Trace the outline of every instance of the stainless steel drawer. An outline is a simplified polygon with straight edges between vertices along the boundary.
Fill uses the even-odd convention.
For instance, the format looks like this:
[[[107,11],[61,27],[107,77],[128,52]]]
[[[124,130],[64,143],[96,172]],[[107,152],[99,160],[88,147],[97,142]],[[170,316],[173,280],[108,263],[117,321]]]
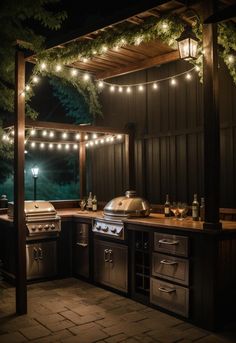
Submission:
[[[188,237],[181,236],[177,235],[166,234],[160,233],[154,233],[154,250],[166,253],[169,253],[175,255],[188,257]]]
[[[174,284],[152,278],[151,277],[150,284],[150,302],[161,307],[173,312],[181,315],[188,318],[189,312],[189,289],[181,286],[174,285]]]
[[[184,259],[157,253],[153,253],[152,256],[152,275],[160,277],[188,286],[189,284],[189,261]]]

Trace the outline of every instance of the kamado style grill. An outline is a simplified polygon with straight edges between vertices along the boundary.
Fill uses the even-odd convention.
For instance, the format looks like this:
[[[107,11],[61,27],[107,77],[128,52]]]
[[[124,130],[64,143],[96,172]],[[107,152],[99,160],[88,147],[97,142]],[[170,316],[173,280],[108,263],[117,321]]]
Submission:
[[[25,201],[24,204],[25,219],[27,232],[27,240],[36,239],[41,239],[60,236],[58,235],[61,230],[61,219],[58,215],[54,207],[50,202],[46,201]],[[14,205],[11,201],[8,208],[8,214],[9,218],[13,219],[14,215]]]
[[[136,191],[127,191],[124,196],[118,197],[111,200],[104,208],[104,217],[101,219],[95,219],[93,227],[93,233],[109,236],[123,240],[125,239],[124,226],[123,220],[128,218],[137,217],[145,217],[149,216],[150,212],[150,205],[148,201],[142,198],[136,196]]]

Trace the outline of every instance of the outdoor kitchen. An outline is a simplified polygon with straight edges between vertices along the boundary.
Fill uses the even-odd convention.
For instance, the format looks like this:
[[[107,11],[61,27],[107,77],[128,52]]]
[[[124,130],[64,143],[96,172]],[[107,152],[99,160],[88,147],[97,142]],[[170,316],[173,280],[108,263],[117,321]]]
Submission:
[[[235,140],[235,123],[236,103],[234,46],[230,38],[235,27],[235,18],[227,9],[235,6],[233,1],[219,1],[219,10],[214,8],[214,0],[205,2],[157,1],[155,5],[124,14],[103,26],[82,31],[52,44],[41,53],[33,53],[18,44],[16,48],[15,118],[7,121],[1,132],[3,148],[14,153],[13,196],[5,191],[0,200],[0,296],[3,300],[0,306],[0,341],[79,342],[193,342],[235,342],[236,298],[236,219],[235,196],[236,185]],[[28,97],[50,77],[57,83],[71,83],[89,104],[88,108],[95,113],[91,122],[74,123],[71,119],[64,121],[33,119],[26,116]],[[59,180],[57,186],[46,178],[51,161],[54,166],[50,177]],[[16,315],[11,323],[12,310]],[[217,336],[217,331],[227,335]],[[68,196],[72,186],[74,191]]]

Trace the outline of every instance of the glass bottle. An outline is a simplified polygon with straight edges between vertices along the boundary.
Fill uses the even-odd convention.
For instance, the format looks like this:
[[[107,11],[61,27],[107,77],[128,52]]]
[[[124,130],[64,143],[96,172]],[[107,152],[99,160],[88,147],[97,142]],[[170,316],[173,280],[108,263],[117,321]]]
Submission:
[[[89,195],[87,201],[87,208],[90,212],[92,209],[92,192],[89,192]]]
[[[92,209],[93,211],[97,211],[97,199],[95,194],[92,200]]]
[[[200,212],[200,220],[203,221],[205,220],[205,202],[204,197],[201,197]]]
[[[199,219],[199,204],[197,198],[197,194],[194,194],[194,198],[192,204],[192,217],[193,221],[198,221]]]
[[[167,193],[166,195],[166,200],[164,206],[164,213],[165,217],[170,217],[171,214],[170,207],[169,195]]]

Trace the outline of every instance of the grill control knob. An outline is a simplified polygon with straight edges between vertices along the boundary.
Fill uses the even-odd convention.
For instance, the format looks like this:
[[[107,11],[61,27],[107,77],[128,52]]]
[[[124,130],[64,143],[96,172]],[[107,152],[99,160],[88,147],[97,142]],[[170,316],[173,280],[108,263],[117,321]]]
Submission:
[[[48,230],[49,229],[49,225],[47,223],[44,227],[44,229]]]
[[[52,230],[55,229],[55,224],[52,224],[51,227]]]
[[[101,230],[101,226],[99,225],[95,227],[97,228],[96,229],[99,231]]]
[[[35,231],[37,229],[35,228],[37,227],[33,226],[31,227],[32,231]]]
[[[113,233],[116,233],[117,231],[117,229],[115,227],[111,229],[112,234]]]
[[[106,232],[110,229],[108,228],[110,227],[106,226],[101,229],[105,232]]]
[[[42,228],[42,225],[39,225],[38,228],[38,230],[42,230],[43,226]]]

